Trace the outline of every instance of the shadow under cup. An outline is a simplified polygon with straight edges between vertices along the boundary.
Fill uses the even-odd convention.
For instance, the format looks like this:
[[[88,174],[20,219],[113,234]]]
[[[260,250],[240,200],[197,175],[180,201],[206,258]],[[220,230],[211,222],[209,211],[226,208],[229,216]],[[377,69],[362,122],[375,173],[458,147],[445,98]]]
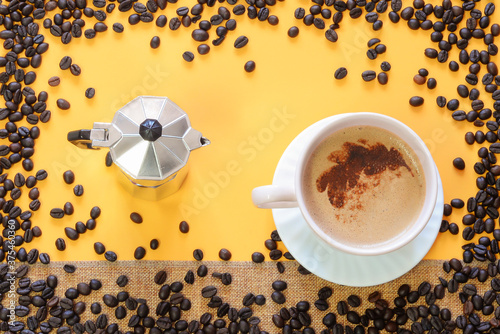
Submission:
[[[380,255],[394,251],[404,246],[414,239],[424,228],[429,220],[435,207],[437,198],[438,184],[436,167],[431,155],[425,144],[417,134],[402,122],[388,116],[372,113],[353,113],[336,117],[329,123],[317,132],[312,139],[305,146],[299,159],[296,170],[295,185],[297,201],[305,220],[315,233],[328,244],[344,252],[357,255]],[[424,175],[425,192],[418,218],[412,217],[408,219],[408,225],[405,230],[396,236],[389,239],[385,242],[377,243],[372,245],[354,244],[348,244],[337,239],[326,232],[316,224],[305,202],[304,193],[304,176],[308,162],[312,154],[322,142],[336,132],[348,127],[367,126],[379,128],[390,132],[398,137],[412,149],[419,161]]]

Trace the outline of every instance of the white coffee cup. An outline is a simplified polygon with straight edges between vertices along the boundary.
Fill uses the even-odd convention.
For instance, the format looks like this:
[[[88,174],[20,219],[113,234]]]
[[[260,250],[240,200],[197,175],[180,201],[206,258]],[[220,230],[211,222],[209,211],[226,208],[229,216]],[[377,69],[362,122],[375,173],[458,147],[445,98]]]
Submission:
[[[252,192],[252,199],[255,205],[260,208],[288,208],[299,207],[303,216],[311,229],[328,244],[344,252],[357,255],[379,255],[392,252],[404,246],[414,239],[426,226],[436,205],[438,188],[438,179],[436,167],[432,157],[424,142],[414,131],[400,121],[385,115],[366,112],[342,114],[322,121],[322,127],[312,134],[302,143],[303,149],[299,154],[295,168],[294,180],[290,180],[290,185],[286,186],[270,185],[255,188]],[[420,214],[413,224],[394,240],[389,243],[384,243],[370,247],[358,247],[340,242],[326,233],[315,223],[306,207],[302,187],[303,174],[310,156],[321,142],[337,131],[354,126],[371,126],[384,129],[398,136],[412,148],[420,162],[425,179],[425,196]]]

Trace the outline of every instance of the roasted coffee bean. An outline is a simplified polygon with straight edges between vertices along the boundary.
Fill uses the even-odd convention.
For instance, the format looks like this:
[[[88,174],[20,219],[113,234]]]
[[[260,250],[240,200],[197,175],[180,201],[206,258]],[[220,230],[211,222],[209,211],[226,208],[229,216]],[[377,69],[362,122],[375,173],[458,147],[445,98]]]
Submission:
[[[118,305],[118,301],[116,297],[112,295],[108,294],[105,294],[102,299],[103,299],[104,304],[109,307],[115,307]]]
[[[124,31],[124,27],[121,23],[117,22],[113,24],[112,28],[114,32],[118,33],[122,33]]]
[[[162,270],[158,272],[157,273],[154,278],[154,282],[158,285],[162,285],[166,281],[167,275],[166,271]]]
[[[325,32],[325,36],[328,41],[332,42],[336,42],[338,40],[338,36],[337,32],[333,29],[327,29]]]
[[[459,199],[452,199],[450,203],[452,207],[457,208],[463,208],[465,204],[463,200]]]
[[[195,260],[199,261],[203,260],[203,251],[200,249],[195,249],[193,252],[193,256],[195,259]]]
[[[222,284],[226,285],[230,285],[232,282],[232,275],[229,273],[222,273],[220,277]]]
[[[64,213],[64,214],[68,215],[72,215],[74,213],[74,209],[73,205],[69,202],[66,202],[64,205],[63,209]]]
[[[409,102],[411,106],[416,107],[423,105],[424,101],[424,99],[422,97],[418,96],[414,96],[410,98]]]
[[[181,233],[188,233],[189,231],[189,224],[185,221],[181,221],[181,223],[179,225],[179,229]]]
[[[290,27],[287,33],[289,37],[293,38],[298,36],[299,32],[299,28],[295,26]]]
[[[60,83],[60,78],[58,76],[54,76],[50,78],[49,77],[48,84],[53,87],[55,86],[58,86]]]
[[[115,262],[117,260],[117,256],[116,253],[115,253],[111,251],[107,251],[104,253],[104,257],[105,257],[107,261],[111,262]]]
[[[369,71],[364,71],[362,74],[362,79],[367,82],[370,81],[374,80],[376,77],[376,73],[375,71],[367,70]]]
[[[63,176],[64,182],[68,184],[72,184],[73,183],[75,178],[74,174],[71,170],[67,170],[69,171],[64,172]]]
[[[64,217],[64,210],[59,208],[53,208],[55,209],[51,209],[50,213],[50,217],[59,219]]]
[[[39,259],[42,264],[49,264],[50,262],[50,256],[46,253],[40,253],[39,255]]]
[[[245,36],[240,36],[235,40],[234,45],[234,47],[238,49],[241,48],[242,48],[248,44],[248,38]]]
[[[130,214],[130,218],[132,221],[133,222],[137,224],[141,224],[143,222],[143,218],[142,217],[139,213],[135,212],[133,212]]]
[[[419,74],[418,74],[414,76],[413,80],[416,84],[421,85],[425,84],[425,83],[427,79],[423,76]]]
[[[134,258],[138,260],[143,259],[146,254],[146,249],[140,246],[136,248],[134,252]]]
[[[348,72],[347,73],[347,69],[345,67],[341,67],[336,70],[334,75],[335,79],[339,79],[338,80],[342,79],[346,77]]]
[[[274,302],[278,304],[282,304],[285,303],[286,299],[282,292],[278,291],[274,291],[271,295],[271,298]]]
[[[224,261],[228,261],[231,259],[231,255],[232,256],[230,251],[224,248],[222,248],[219,252],[219,258]]]
[[[76,197],[77,196],[82,196],[84,191],[84,190],[82,185],[76,185],[73,189],[73,191]]]
[[[58,238],[55,243],[57,250],[62,251],[64,251],[66,248],[66,244],[64,239],[60,238]]]
[[[70,264],[67,264],[63,266],[64,271],[68,273],[74,273],[76,271],[76,267],[75,266]]]
[[[255,303],[255,295],[253,293],[249,293],[243,297],[242,305],[243,303],[243,305],[248,307]]]
[[[348,304],[352,307],[359,307],[361,304],[361,300],[358,296],[354,295],[350,295],[347,299]]]
[[[249,73],[249,72],[253,72],[255,69],[256,65],[254,61],[250,61],[246,62],[244,66],[244,70]]]
[[[437,85],[437,80],[434,78],[429,78],[427,81],[427,87],[430,89],[435,89]]]
[[[194,29],[192,33],[192,37],[195,41],[199,41],[202,42],[208,40],[209,36],[208,32],[202,29]]]
[[[214,286],[207,286],[203,288],[201,292],[202,292],[202,296],[205,298],[210,298],[216,295],[217,291],[217,288]]]
[[[457,169],[461,170],[465,169],[465,163],[463,159],[459,157],[453,160],[453,166]]]
[[[188,62],[192,62],[194,59],[194,54],[192,52],[188,51],[184,52],[182,56],[185,61]]]
[[[377,77],[378,81],[381,85],[384,85],[388,83],[388,75],[384,72],[380,72],[382,73],[379,73]]]
[[[59,64],[59,66],[62,70],[69,69],[72,63],[72,58],[68,56],[64,56],[61,60]]]
[[[265,259],[263,254],[259,252],[254,252],[251,257],[253,262],[256,263],[260,263],[264,262]]]
[[[120,275],[117,279],[116,282],[119,287],[125,287],[128,283],[128,277],[124,275]]]
[[[79,234],[75,229],[68,227],[67,226],[64,230],[67,237],[71,240],[77,240],[79,238]]]
[[[282,256],[283,255],[281,250],[276,249],[269,251],[269,256],[271,260],[279,260]]]

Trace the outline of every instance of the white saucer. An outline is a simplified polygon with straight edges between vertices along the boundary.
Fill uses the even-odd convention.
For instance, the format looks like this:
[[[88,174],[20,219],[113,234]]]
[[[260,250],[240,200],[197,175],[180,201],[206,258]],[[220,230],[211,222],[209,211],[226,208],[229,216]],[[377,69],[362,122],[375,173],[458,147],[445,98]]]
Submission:
[[[442,183],[438,172],[438,189],[437,202],[429,223],[419,235],[410,243],[398,250],[387,254],[375,256],[361,256],[345,253],[330,246],[316,235],[304,219],[299,208],[273,209],[273,217],[280,236],[287,249],[301,265],[316,275],[328,281],[339,284],[358,287],[378,285],[393,280],[409,271],[421,261],[430,249],[438,234],[442,220],[444,200]],[[289,185],[294,178],[295,168],[297,157],[302,148],[302,138],[319,127],[325,119],[312,125],[299,134],[286,149],[277,166],[273,180],[273,185]]]

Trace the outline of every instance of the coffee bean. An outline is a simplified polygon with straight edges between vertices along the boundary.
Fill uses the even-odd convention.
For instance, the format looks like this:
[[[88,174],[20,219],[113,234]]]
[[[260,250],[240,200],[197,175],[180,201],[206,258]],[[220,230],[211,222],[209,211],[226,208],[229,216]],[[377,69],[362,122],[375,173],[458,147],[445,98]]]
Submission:
[[[117,256],[116,253],[115,253],[111,251],[106,251],[104,254],[105,259],[110,262],[115,262],[117,260]]]
[[[137,224],[141,224],[143,222],[143,218],[142,217],[139,213],[135,212],[133,212],[130,214],[130,218],[132,221],[133,222]]]
[[[334,75],[335,79],[339,80],[344,78],[346,77],[348,72],[346,68],[345,67],[341,67],[336,70]]]
[[[66,244],[64,240],[65,239],[59,238],[57,238],[55,243],[57,250],[62,251],[64,251],[66,248]]]
[[[156,250],[159,246],[159,241],[156,239],[152,239],[150,242],[150,247],[152,250]]]
[[[438,57],[438,51],[436,49],[430,48],[426,48],[428,49],[425,49],[424,53],[426,57],[433,59]]]
[[[153,49],[155,49],[159,47],[160,45],[160,38],[158,36],[154,36],[151,40],[150,43],[150,47]]]
[[[450,203],[452,207],[457,208],[463,208],[465,204],[463,200],[459,199],[452,199]]]
[[[124,27],[121,23],[117,22],[113,24],[112,28],[114,32],[118,33],[122,33],[124,31]]]
[[[188,62],[192,62],[194,59],[194,54],[192,52],[188,51],[184,52],[182,56],[184,60]]]
[[[76,267],[73,265],[69,264],[65,264],[63,267],[64,271],[68,273],[74,273],[76,271]]]
[[[350,295],[347,299],[348,304],[353,307],[359,307],[361,304],[361,300],[358,296],[354,295]]]
[[[73,189],[74,195],[77,196],[82,196],[84,191],[83,186],[81,185],[76,185]]]
[[[167,275],[166,271],[162,270],[155,275],[154,280],[154,281],[157,285],[161,285],[166,281]]]
[[[381,85],[384,85],[388,83],[388,75],[384,72],[380,72],[382,73],[379,73],[377,77],[378,81]]]
[[[46,253],[40,253],[39,255],[39,259],[42,264],[49,264],[50,262],[50,256]]]
[[[278,291],[274,291],[271,295],[271,298],[275,303],[280,304],[284,304],[286,301],[286,299],[282,292]]]
[[[364,71],[362,74],[362,79],[367,82],[370,81],[374,80],[376,77],[376,73],[375,71],[367,70],[369,71]]]
[[[328,41],[332,42],[336,42],[338,40],[338,36],[337,32],[333,29],[327,29],[325,32],[325,36]]]
[[[287,33],[289,37],[294,38],[298,36],[299,32],[299,28],[295,26],[291,26],[293,27],[290,27]]]
[[[185,234],[189,232],[189,224],[185,221],[181,221],[180,226],[179,224],[179,228],[180,232]]]
[[[262,263],[264,260],[265,259],[263,254],[259,252],[254,252],[251,257],[253,262],[256,263]]]
[[[204,265],[200,265],[197,270],[197,275],[200,277],[205,277],[208,273],[208,268]]]
[[[435,78],[429,78],[427,81],[427,87],[430,89],[435,89],[437,85],[437,82]]]
[[[72,58],[68,56],[64,56],[61,60],[59,64],[59,67],[63,70],[69,69],[72,63]]]
[[[195,249],[193,252],[193,256],[195,259],[195,260],[199,261],[203,260],[203,251],[200,249]]]
[[[216,295],[217,291],[217,288],[214,286],[207,286],[203,288],[201,292],[202,292],[202,296],[205,298],[210,298]]]
[[[106,249],[104,245],[100,242],[95,242],[94,245],[94,249],[96,253],[100,255],[105,253]]]
[[[276,249],[269,251],[269,255],[270,259],[275,261],[280,259],[282,256],[282,252],[283,251]]]
[[[224,261],[228,261],[231,259],[231,255],[232,256],[230,251],[224,248],[222,248],[219,252],[219,258]]]
[[[140,246],[136,248],[134,252],[134,258],[138,260],[143,259],[146,254],[146,249]]]
[[[247,72],[253,72],[255,69],[256,65],[254,61],[249,61],[247,62],[246,62],[244,66],[244,70]]]
[[[411,106],[416,107],[423,105],[424,101],[424,99],[422,97],[418,96],[414,96],[410,98],[409,102]]]
[[[95,95],[95,89],[91,87],[89,88],[87,88],[85,92],[85,97],[89,99],[92,99]]]
[[[109,294],[105,294],[102,299],[105,305],[109,307],[115,307],[118,305],[118,301],[116,297],[114,296]]]
[[[58,86],[60,83],[60,78],[58,76],[54,76],[50,78],[49,77],[48,84],[53,87],[55,86]]]
[[[418,74],[414,76],[413,81],[419,85],[421,85],[425,84],[426,80],[427,80],[426,77],[419,74]]]
[[[245,36],[240,36],[235,40],[234,45],[234,47],[238,49],[241,48],[242,48],[247,45],[248,41],[248,38]]]
[[[223,273],[221,277],[221,280],[222,284],[226,285],[230,285],[232,282],[232,275],[229,273]]]
[[[64,213],[67,215],[72,215],[74,213],[74,209],[73,205],[69,202],[66,202],[63,208]]]
[[[50,213],[50,217],[59,219],[64,217],[64,210],[59,208],[53,208],[55,209],[51,209]]]
[[[67,226],[64,230],[67,237],[71,240],[77,240],[79,238],[79,234],[75,229],[68,227]]]
[[[125,287],[128,283],[128,277],[124,275],[121,275],[117,278],[116,283],[117,285],[121,287]]]
[[[79,76],[81,74],[81,70],[80,66],[76,64],[72,64],[70,67],[70,72],[75,76]]]
[[[443,96],[438,96],[436,100],[438,106],[442,108],[445,106],[446,106],[447,102],[445,97]]]
[[[456,169],[460,170],[464,170],[465,168],[465,163],[463,159],[459,157],[453,160],[453,165]]]
[[[64,171],[63,178],[65,182],[65,183],[69,184],[73,183],[75,178],[74,173],[70,170],[69,170],[65,172]]]
[[[36,179],[39,180],[43,180],[47,178],[48,174],[45,170],[41,169],[42,170],[37,171],[36,175]]]

